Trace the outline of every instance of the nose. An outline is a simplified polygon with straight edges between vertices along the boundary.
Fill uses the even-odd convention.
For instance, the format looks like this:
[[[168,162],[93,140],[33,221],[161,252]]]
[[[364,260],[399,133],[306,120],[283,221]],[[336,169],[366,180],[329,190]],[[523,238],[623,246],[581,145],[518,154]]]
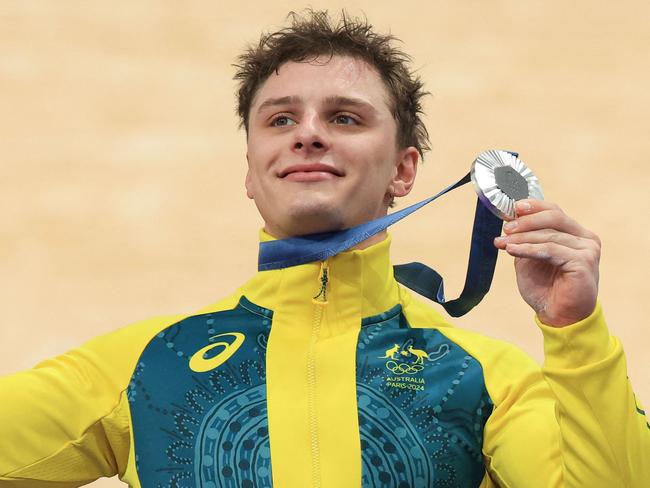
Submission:
[[[311,152],[321,152],[329,149],[330,143],[326,128],[316,113],[312,114],[305,114],[298,126],[298,130],[294,131],[295,137],[293,144],[294,151],[310,153]]]
[[[317,140],[315,140],[311,142],[311,148],[318,150],[318,149],[322,149],[324,148],[324,144]],[[308,143],[304,143],[300,141],[297,141],[294,146],[295,149],[299,150],[303,148],[304,147],[310,148],[310,144]]]

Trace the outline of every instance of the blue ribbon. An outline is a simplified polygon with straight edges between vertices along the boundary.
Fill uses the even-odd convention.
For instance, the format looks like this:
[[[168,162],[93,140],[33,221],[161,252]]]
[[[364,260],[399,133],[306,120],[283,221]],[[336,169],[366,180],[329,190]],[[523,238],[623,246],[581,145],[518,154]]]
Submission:
[[[450,301],[445,300],[443,279],[437,272],[422,263],[416,262],[394,266],[395,279],[412,290],[442,305],[451,316],[457,317],[465,314],[478,304],[489,290],[495,269],[498,251],[493,244],[493,239],[501,234],[503,220],[493,214],[477,199],[468,266],[464,288],[459,297]],[[443,195],[471,181],[470,173],[433,196],[399,211],[345,230],[312,234],[265,242],[260,243],[258,266],[260,271],[284,268],[316,261],[323,261],[364,241],[373,236]]]

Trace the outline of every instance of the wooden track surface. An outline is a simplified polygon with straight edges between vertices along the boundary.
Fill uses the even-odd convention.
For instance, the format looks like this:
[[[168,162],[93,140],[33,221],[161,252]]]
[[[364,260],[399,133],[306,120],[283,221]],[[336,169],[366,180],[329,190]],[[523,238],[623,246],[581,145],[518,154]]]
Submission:
[[[0,0],[0,301],[2,306],[0,375],[18,371],[100,334],[151,316],[192,311],[225,295],[255,271],[259,217],[244,192],[245,139],[234,114],[233,60],[242,47],[262,31],[280,26],[287,11],[302,7],[294,1],[192,2],[73,0]],[[487,148],[512,148],[539,175],[547,197],[602,237],[601,299],[612,331],[624,341],[630,374],[640,400],[650,406],[650,341],[646,322],[650,314],[650,227],[648,223],[650,96],[650,4],[645,0],[616,2],[424,1],[406,3],[352,1],[310,2],[336,10],[345,4],[352,14],[363,11],[380,30],[389,30],[402,39],[431,95],[425,102],[433,148],[424,161],[413,194],[399,203],[400,207],[430,195],[463,175],[476,154]],[[475,197],[466,187],[394,227],[393,261],[424,260],[446,276],[448,296],[460,291],[464,278]],[[489,298],[458,324],[516,343],[541,362],[541,337],[532,320],[532,313],[518,296],[511,259],[503,254]],[[117,479],[93,482],[96,487],[123,486]]]

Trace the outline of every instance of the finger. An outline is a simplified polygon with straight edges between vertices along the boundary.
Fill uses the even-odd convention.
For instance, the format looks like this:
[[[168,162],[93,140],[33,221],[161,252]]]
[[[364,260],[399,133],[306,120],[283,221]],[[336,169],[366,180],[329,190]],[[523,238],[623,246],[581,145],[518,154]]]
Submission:
[[[597,267],[599,259],[599,254],[592,250],[588,249],[577,250],[552,242],[533,244],[528,243],[520,244],[508,244],[505,249],[510,255],[520,258],[527,258],[547,262],[552,265],[558,267],[562,267],[569,263],[579,264],[589,268]]]
[[[509,234],[504,236],[497,237],[494,242],[496,247],[504,250],[507,244],[520,244],[529,243],[533,244],[538,243],[553,242],[574,249],[591,249],[596,246],[592,240],[553,230],[554,229],[542,229],[542,230]]]
[[[531,214],[546,210],[562,210],[556,203],[547,200],[525,199],[515,202],[515,207],[516,215],[518,216]]]
[[[558,207],[543,210],[530,214],[520,216],[504,225],[504,231],[508,234],[524,232],[545,229],[553,229],[560,232],[564,232],[575,236],[597,240],[597,238],[594,233],[586,229],[568,216]]]
[[[543,200],[529,199],[523,199],[515,202],[515,217],[510,217],[508,216],[504,217],[504,220],[511,221],[518,217],[523,215],[536,213],[543,210],[547,210],[552,208],[553,206],[557,207],[557,205]]]

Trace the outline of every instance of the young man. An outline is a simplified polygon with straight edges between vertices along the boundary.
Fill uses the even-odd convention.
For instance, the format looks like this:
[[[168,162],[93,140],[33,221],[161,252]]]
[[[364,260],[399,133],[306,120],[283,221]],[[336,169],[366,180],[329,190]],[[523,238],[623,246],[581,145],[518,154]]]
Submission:
[[[1,486],[79,486],[101,476],[118,475],[132,486],[159,487],[417,487],[450,486],[601,487],[646,486],[649,478],[650,431],[626,378],[625,361],[619,341],[609,335],[597,298],[599,239],[551,203],[526,199],[495,246],[516,257],[517,280],[522,297],[534,309],[545,340],[546,365],[541,369],[515,347],[455,328],[395,283],[389,258],[390,238],[383,232],[327,260],[259,273],[229,297],[194,314],[149,320],[92,341],[33,370],[0,380]],[[265,221],[262,241],[348,228],[385,215],[394,198],[407,195],[413,185],[420,156],[427,147],[427,135],[419,116],[422,85],[407,69],[407,57],[364,23],[345,19],[333,26],[324,13],[312,13],[286,29],[265,37],[239,59],[239,113],[247,133],[249,169],[245,186]]]

